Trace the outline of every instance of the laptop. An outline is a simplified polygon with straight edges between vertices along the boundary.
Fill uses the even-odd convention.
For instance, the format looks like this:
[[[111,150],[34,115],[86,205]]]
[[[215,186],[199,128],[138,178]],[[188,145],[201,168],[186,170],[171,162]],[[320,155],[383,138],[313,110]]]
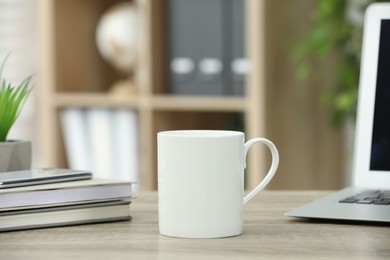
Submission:
[[[364,19],[363,38],[357,117],[355,138],[354,159],[352,178],[352,186],[290,211],[286,213],[287,216],[320,219],[390,222],[390,3],[374,3],[367,8]]]

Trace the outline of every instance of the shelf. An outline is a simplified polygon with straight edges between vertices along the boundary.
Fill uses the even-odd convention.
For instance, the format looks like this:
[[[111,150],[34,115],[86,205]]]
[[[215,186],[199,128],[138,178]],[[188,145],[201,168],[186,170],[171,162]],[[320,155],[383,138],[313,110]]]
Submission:
[[[54,79],[56,91],[60,92],[85,90],[83,91],[107,91],[110,86],[119,79],[125,79],[127,75],[121,75],[105,61],[101,57],[96,44],[96,27],[104,12],[111,6],[123,0],[48,0],[43,4],[50,4],[52,7],[51,21],[53,29],[50,33],[53,42],[54,52],[53,64],[55,68],[56,75]]]
[[[71,107],[77,107],[85,109],[93,107],[134,109],[137,113],[139,134],[139,176],[142,190],[157,189],[157,150],[156,135],[159,131],[175,129],[195,129],[244,130],[250,136],[262,136],[262,95],[253,89],[263,90],[257,86],[264,86],[263,77],[251,76],[244,96],[235,96],[177,95],[170,93],[167,88],[166,62],[166,27],[164,23],[167,14],[164,1],[142,0],[135,0],[139,8],[143,29],[139,39],[141,44],[139,60],[134,76],[134,84],[139,87],[139,92],[133,95],[129,93],[118,94],[109,92],[117,82],[128,80],[128,76],[115,71],[101,56],[96,46],[95,36],[96,26],[104,12],[111,6],[123,0],[40,0],[40,25],[42,44],[39,45],[42,51],[42,69],[45,73],[42,79],[40,110],[42,117],[41,145],[42,164],[51,167],[68,167],[61,127],[61,110]],[[256,38],[250,46],[254,50],[249,50],[253,71],[257,72],[263,68],[256,64],[262,64],[262,58],[257,50],[260,45]],[[253,17],[262,16],[262,1],[248,0],[248,10],[254,9],[248,19],[248,24],[252,23]],[[251,152],[257,162],[254,167],[248,166],[255,172],[262,172],[258,169],[262,156]],[[253,28],[253,31],[262,36],[261,28]]]
[[[60,94],[55,94],[54,99],[54,105],[57,107],[66,107],[70,106],[85,107],[97,106],[102,107],[122,107],[137,108],[140,103],[138,96],[115,95],[104,93],[58,93]]]
[[[115,95],[104,93],[76,93],[58,93],[54,95],[54,106],[59,107],[66,107],[70,106],[85,107],[97,106],[102,107],[123,107],[138,108],[147,103],[153,110],[162,111],[199,111],[244,112],[246,108],[246,103],[244,97],[216,97],[194,96],[178,96],[158,95],[147,98],[139,96],[121,95]]]
[[[155,95],[152,99],[152,105],[155,110],[159,110],[186,111],[215,111],[238,112],[242,112],[245,110],[246,106],[245,98],[241,97],[222,97],[200,96],[177,96],[159,95]]]
[[[307,83],[302,91],[295,90],[303,84],[294,80],[293,67],[285,58],[290,51],[279,43],[307,30],[306,18],[299,14],[312,12],[312,5],[306,1],[283,1],[245,0],[244,21],[245,55],[250,62],[250,69],[245,82],[244,96],[194,96],[173,94],[168,72],[169,61],[167,19],[169,15],[165,0],[132,0],[139,8],[140,26],[139,42],[140,46],[138,63],[131,77],[117,71],[101,57],[96,45],[96,26],[107,9],[124,0],[38,0],[39,48],[40,75],[37,109],[39,116],[36,157],[38,167],[69,167],[65,151],[60,114],[65,108],[77,107],[87,110],[96,106],[114,110],[118,108],[132,109],[137,112],[139,133],[138,146],[140,184],[143,190],[157,189],[157,141],[156,134],[160,131],[178,129],[207,129],[244,131],[247,139],[257,137],[266,137],[274,141],[284,159],[279,172],[270,185],[271,188],[314,188],[338,187],[342,184],[337,174],[343,171],[339,152],[342,136],[329,131],[322,119],[326,114],[313,100],[325,86],[319,86],[314,91]],[[269,164],[269,152],[259,144],[251,149],[247,161],[246,188],[252,189],[263,179]],[[131,79],[138,88],[138,94],[112,94],[115,84]],[[323,167],[313,176],[313,162],[320,163]],[[323,165],[324,159],[335,163]],[[329,179],[329,171],[336,174]],[[309,122],[304,127],[298,122]],[[297,172],[298,176],[286,173]],[[303,152],[297,153],[297,146]],[[331,76],[333,71],[327,71]]]

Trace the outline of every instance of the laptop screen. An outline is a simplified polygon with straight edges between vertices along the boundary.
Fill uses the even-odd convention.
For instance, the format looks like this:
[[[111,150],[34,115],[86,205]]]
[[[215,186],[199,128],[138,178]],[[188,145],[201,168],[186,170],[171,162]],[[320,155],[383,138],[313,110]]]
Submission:
[[[377,171],[390,171],[390,20],[382,20],[381,23],[379,48],[378,63],[375,100],[374,115],[371,152],[370,170]]]

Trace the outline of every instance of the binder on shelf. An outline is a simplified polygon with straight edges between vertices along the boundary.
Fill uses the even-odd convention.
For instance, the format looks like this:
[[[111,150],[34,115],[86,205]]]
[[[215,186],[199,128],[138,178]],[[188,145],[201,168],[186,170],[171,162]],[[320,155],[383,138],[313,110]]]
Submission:
[[[224,0],[168,0],[167,5],[168,21],[167,19],[168,43],[168,84],[170,92],[176,94],[197,94],[218,95],[224,93],[224,54],[225,50],[223,46],[224,36],[225,31],[222,18],[224,9],[223,4]]]
[[[230,25],[231,30],[229,36],[229,42],[231,42],[231,50],[229,53],[229,58],[227,62],[228,70],[228,86],[230,86],[227,92],[234,95],[244,95],[245,84],[245,80],[250,68],[249,60],[245,56],[245,34],[244,13],[244,9],[245,5],[244,0],[230,0],[231,5],[230,12],[226,12],[231,14]]]
[[[249,62],[245,57],[245,51],[244,0],[168,0],[167,5],[168,19],[167,23],[168,31],[168,84],[170,92],[176,94],[236,95],[244,95],[245,79],[250,68]]]

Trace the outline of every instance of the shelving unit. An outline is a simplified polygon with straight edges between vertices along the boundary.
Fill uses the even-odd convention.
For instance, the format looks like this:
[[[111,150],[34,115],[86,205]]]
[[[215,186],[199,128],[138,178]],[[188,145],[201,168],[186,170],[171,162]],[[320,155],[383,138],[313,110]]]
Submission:
[[[74,106],[81,107],[124,107],[136,110],[139,118],[139,140],[140,180],[142,189],[148,190],[157,188],[156,144],[156,135],[158,131],[173,129],[225,129],[233,112],[242,116],[247,139],[264,135],[265,106],[264,101],[264,70],[263,61],[264,55],[263,36],[264,30],[263,18],[264,0],[246,0],[246,33],[247,51],[251,64],[251,72],[247,80],[246,95],[242,97],[204,96],[186,96],[170,95],[165,91],[163,69],[164,60],[163,45],[164,34],[161,23],[163,1],[145,0],[138,0],[137,3],[141,11],[144,27],[142,34],[142,50],[137,70],[136,84],[139,90],[138,95],[113,95],[108,92],[109,86],[120,77],[117,72],[102,60],[95,46],[95,26],[99,18],[107,7],[121,1],[113,0],[41,0],[39,5],[41,37],[42,76],[40,88],[40,123],[43,129],[40,144],[42,166],[67,167],[58,116],[61,109]],[[262,178],[266,167],[265,150],[256,146],[249,154],[247,187],[251,188]]]

